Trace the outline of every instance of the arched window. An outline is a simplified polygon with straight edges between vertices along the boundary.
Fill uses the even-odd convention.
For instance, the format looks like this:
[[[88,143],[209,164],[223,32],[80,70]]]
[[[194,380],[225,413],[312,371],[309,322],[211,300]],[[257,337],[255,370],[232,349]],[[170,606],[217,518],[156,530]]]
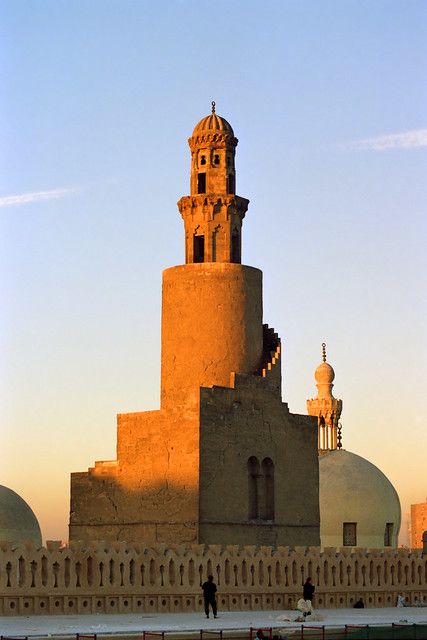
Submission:
[[[275,503],[274,494],[274,462],[269,458],[265,458],[262,462],[263,487],[264,493],[262,518],[265,520],[274,520]]]
[[[248,476],[248,520],[259,519],[259,490],[260,466],[258,459],[252,455],[248,460],[247,464]]]
[[[248,520],[264,520],[273,521],[275,516],[274,479],[274,463],[269,457],[263,459],[261,466],[256,456],[251,456],[248,460],[247,464],[248,476]]]
[[[240,236],[239,231],[235,229],[232,233],[231,240],[231,262],[236,263],[241,263],[241,253]]]
[[[200,172],[199,174],[198,172],[198,194],[205,194],[206,192],[206,173],[204,173]]]

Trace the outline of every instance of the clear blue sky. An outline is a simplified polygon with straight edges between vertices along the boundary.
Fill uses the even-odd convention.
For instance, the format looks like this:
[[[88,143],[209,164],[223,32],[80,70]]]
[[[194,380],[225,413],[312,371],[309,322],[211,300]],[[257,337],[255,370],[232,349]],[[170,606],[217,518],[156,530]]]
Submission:
[[[305,412],[305,400],[315,394],[313,371],[320,361],[322,340],[328,342],[328,359],[336,370],[335,392],[343,401],[343,445],[377,464],[397,487],[405,513],[410,503],[426,499],[425,451],[427,446],[425,404],[426,374],[426,182],[427,114],[426,110],[427,2],[414,0],[193,1],[3,0],[0,6],[1,169],[0,173],[1,277],[1,424],[0,483],[17,490],[34,508],[46,538],[67,538],[69,472],[87,469],[95,460],[115,458],[115,413],[157,408],[159,395],[161,270],[183,262],[184,237],[176,200],[188,193],[189,155],[187,139],[198,120],[210,111],[210,100],[216,99],[218,113],[230,121],[237,136],[237,193],[252,200],[244,223],[243,262],[263,269],[265,321],[279,330],[284,346],[284,397],[293,412]]]

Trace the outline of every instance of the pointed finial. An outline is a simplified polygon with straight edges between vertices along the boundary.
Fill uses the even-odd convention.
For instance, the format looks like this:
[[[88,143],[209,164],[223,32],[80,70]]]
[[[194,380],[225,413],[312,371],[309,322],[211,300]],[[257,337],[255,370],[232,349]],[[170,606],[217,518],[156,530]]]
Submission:
[[[213,101],[211,102],[212,106],[212,114],[215,114],[215,105],[216,105],[215,101]]]
[[[326,362],[326,343],[322,343],[322,354],[323,362]]]

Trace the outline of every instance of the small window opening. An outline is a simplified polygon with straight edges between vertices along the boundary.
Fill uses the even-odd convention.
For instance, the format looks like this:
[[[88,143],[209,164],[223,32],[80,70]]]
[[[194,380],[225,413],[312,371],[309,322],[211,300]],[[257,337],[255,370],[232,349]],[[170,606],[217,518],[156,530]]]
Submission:
[[[204,173],[198,173],[198,194],[202,194],[206,193],[206,174]]]
[[[230,194],[234,194],[235,192],[235,178],[234,174],[229,174],[227,178],[227,192]]]
[[[215,165],[219,165],[220,163],[220,156],[217,154],[215,154],[214,157],[214,163]]]
[[[206,165],[206,159],[205,155],[202,155],[201,158],[200,164],[202,165]]]
[[[356,531],[357,523],[343,523],[343,546],[357,546],[357,538]]]
[[[394,523],[386,523],[385,527],[384,538],[384,546],[392,546],[393,531],[394,527]]]
[[[236,232],[232,234],[231,243],[231,262],[236,263],[240,263],[241,261],[241,252],[240,239],[239,234]]]
[[[193,261],[196,263],[200,263],[204,262],[204,235],[195,235],[193,245]]]

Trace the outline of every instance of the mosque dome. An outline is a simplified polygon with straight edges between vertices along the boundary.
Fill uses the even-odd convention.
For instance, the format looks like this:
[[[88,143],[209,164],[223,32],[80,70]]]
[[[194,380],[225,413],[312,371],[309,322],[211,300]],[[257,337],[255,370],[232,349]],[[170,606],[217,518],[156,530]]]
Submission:
[[[341,448],[320,454],[319,460],[320,506],[321,525],[320,530],[321,543],[323,547],[334,547],[351,546],[377,548],[396,547],[401,520],[401,510],[399,498],[393,486],[384,474],[372,463],[360,456]]]
[[[192,135],[196,136],[209,131],[215,131],[229,134],[234,137],[234,133],[232,128],[228,121],[223,118],[215,113],[215,104],[213,101],[212,106],[212,113],[205,117],[201,119],[194,129]]]
[[[0,541],[4,541],[18,545],[27,541],[31,541],[38,547],[42,547],[42,540],[40,527],[36,517],[29,505],[16,493],[12,490],[4,486],[0,486]]]
[[[330,364],[325,361],[318,366],[315,371],[315,377],[316,383],[321,384],[331,384],[335,378],[335,374],[334,370]]]

